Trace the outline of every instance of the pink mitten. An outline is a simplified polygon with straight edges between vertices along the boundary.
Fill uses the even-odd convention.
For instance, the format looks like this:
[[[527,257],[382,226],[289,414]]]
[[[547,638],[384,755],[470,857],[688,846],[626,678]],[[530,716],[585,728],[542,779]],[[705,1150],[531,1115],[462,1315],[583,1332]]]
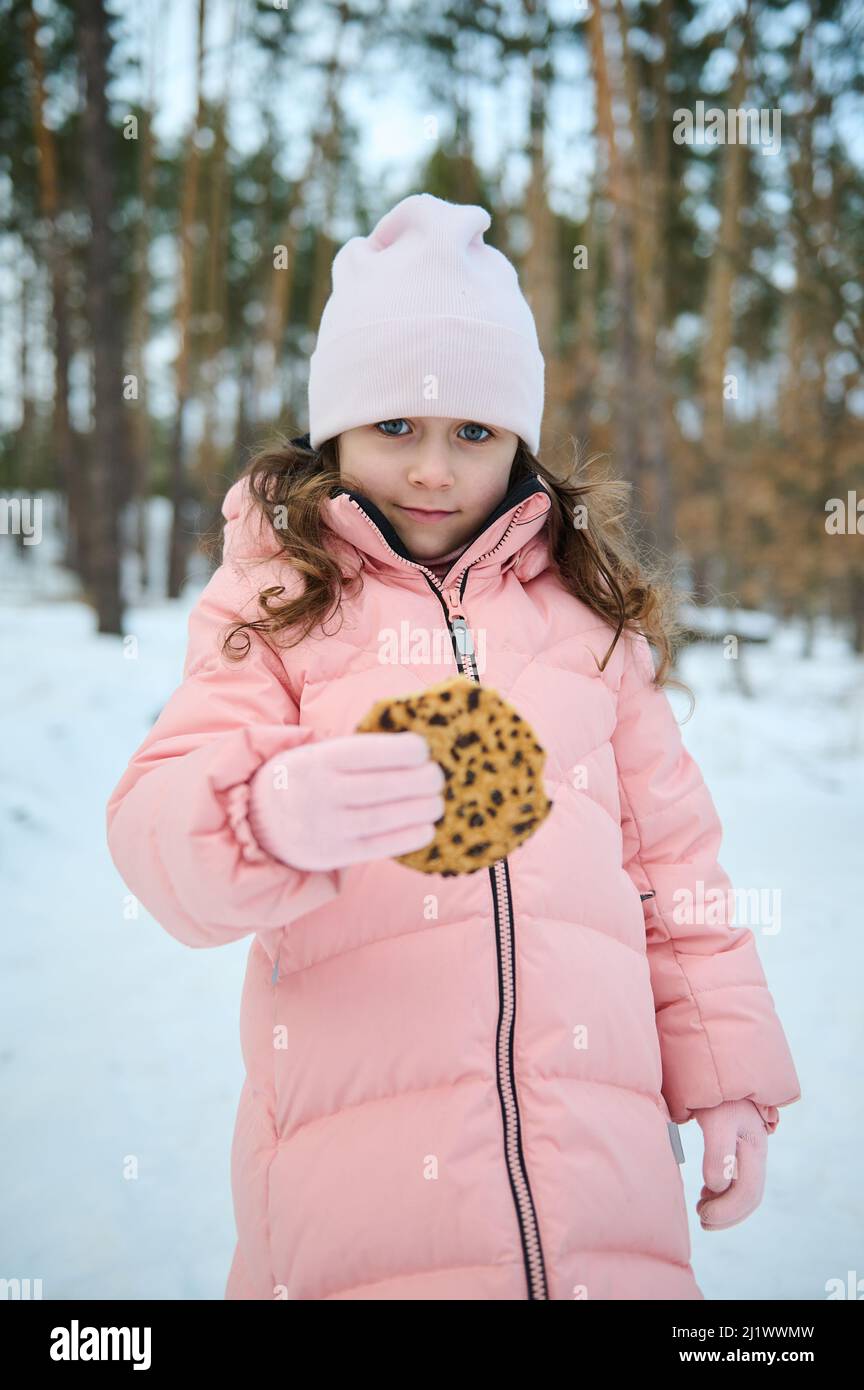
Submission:
[[[704,1185],[696,1209],[704,1230],[725,1229],[741,1222],[758,1207],[764,1194],[768,1131],[755,1105],[747,1099],[725,1102],[693,1112],[702,1130],[704,1143],[703,1172]]]
[[[395,856],[420,848],[435,838],[434,823],[444,815],[443,787],[445,780],[441,765],[431,758],[428,742],[421,734],[407,731],[396,733],[359,733],[309,743],[278,753],[262,764],[250,780],[248,822],[259,845],[273,857],[300,870],[331,870],[362,861]]]

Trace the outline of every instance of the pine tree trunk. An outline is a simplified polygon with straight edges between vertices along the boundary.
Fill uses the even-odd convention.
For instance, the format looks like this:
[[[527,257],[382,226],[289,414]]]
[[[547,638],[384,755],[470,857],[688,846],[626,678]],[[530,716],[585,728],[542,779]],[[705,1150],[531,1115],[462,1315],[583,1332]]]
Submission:
[[[196,228],[200,158],[198,139],[203,120],[203,99],[202,80],[206,18],[206,0],[198,0],[196,80],[196,112],[188,146],[184,177],[179,230],[180,281],[177,311],[178,353],[175,365],[175,414],[170,447],[170,488],[172,511],[168,573],[168,598],[178,597],[185,581],[189,543],[188,521],[190,501],[185,456],[184,423],[191,379],[191,328],[195,255],[194,233]]]
[[[86,503],[85,480],[76,452],[69,411],[69,372],[71,355],[67,291],[68,283],[68,255],[65,241],[57,223],[60,206],[59,180],[54,132],[45,123],[45,73],[42,51],[37,41],[38,20],[32,6],[27,19],[28,50],[34,77],[31,85],[33,121],[38,153],[39,207],[46,224],[46,236],[43,242],[45,262],[50,266],[51,305],[54,328],[54,377],[52,433],[58,490],[66,496],[65,564],[87,582],[89,508]]]
[[[611,277],[614,284],[617,352],[614,399],[614,422],[618,471],[634,484],[633,507],[640,507],[643,470],[638,393],[632,388],[639,378],[638,337],[636,319],[637,274],[633,214],[633,189],[629,182],[619,144],[613,103],[621,98],[621,74],[611,71],[618,55],[610,51],[606,11],[602,0],[595,0],[588,21],[589,40],[595,80],[598,143],[604,156],[605,191],[612,208],[610,227]]]
[[[737,584],[739,572],[737,553],[741,528],[734,525],[734,517],[745,514],[738,507],[735,455],[725,447],[725,369],[733,338],[732,302],[741,243],[740,215],[746,170],[747,147],[736,139],[727,139],[723,152],[719,238],[710,263],[703,317],[703,343],[700,364],[700,383],[703,417],[702,449],[703,467],[717,499],[715,540],[723,560],[721,587],[726,599]],[[727,105],[734,110],[741,107],[747,94],[751,20],[749,1],[743,18],[737,65]]]
[[[116,200],[112,145],[106,97],[107,55],[110,43],[103,0],[78,0],[78,46],[86,94],[82,116],[82,155],[84,190],[90,217],[86,296],[92,345],[94,425],[91,438],[92,530],[90,561],[91,597],[97,611],[99,633],[121,634],[123,613],[120,589],[120,509],[123,498],[122,471],[128,466],[124,436],[122,386],[123,335],[120,305],[116,296],[115,243],[111,222]]]
[[[139,577],[142,593],[150,588],[148,533],[147,521],[152,465],[152,433],[150,421],[148,384],[144,351],[150,334],[149,296],[150,292],[149,256],[153,219],[155,146],[153,124],[156,105],[155,78],[158,49],[158,33],[154,31],[151,48],[148,92],[139,130],[140,147],[138,189],[141,211],[136,229],[131,331],[131,367],[138,384],[138,394],[133,417],[133,493],[135,520],[135,544],[139,565]]]

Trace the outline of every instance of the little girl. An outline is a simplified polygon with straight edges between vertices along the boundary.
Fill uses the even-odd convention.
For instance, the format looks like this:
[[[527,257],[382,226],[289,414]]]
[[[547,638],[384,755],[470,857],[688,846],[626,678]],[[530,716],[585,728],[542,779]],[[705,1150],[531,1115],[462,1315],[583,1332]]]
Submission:
[[[703,1299],[692,1270],[677,1126],[695,1116],[705,1136],[701,1225],[713,1230],[743,1221],[762,1198],[767,1137],[801,1089],[750,930],[732,927],[730,882],[717,860],[722,828],[702,776],[684,747],[663,685],[672,658],[660,587],[647,582],[612,519],[606,486],[559,482],[538,461],[545,372],[532,316],[508,258],[484,242],[489,213],[422,194],[409,196],[337,254],[309,377],[309,434],[258,456],[225,495],[224,558],[191,611],[183,681],[132,758],[107,807],[109,850],[127,886],[170,934],[193,948],[251,938],[240,1023],[246,1073],[231,1152],[237,1239],[226,1299],[348,1300]],[[421,734],[354,732],[377,699],[407,696],[457,673],[488,684],[526,718],[547,755],[543,778],[553,809],[531,837],[489,869],[453,876],[420,873],[395,859],[430,842],[444,810],[444,775]]]

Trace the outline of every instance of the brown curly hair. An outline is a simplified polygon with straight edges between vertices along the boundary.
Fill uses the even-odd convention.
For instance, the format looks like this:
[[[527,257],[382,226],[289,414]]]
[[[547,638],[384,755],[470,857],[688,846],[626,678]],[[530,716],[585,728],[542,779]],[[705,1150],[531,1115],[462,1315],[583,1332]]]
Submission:
[[[570,470],[563,479],[554,476],[519,439],[507,488],[534,475],[545,480],[553,502],[546,519],[551,561],[565,589],[615,629],[611,644],[598,669],[604,669],[623,630],[642,633],[657,651],[655,686],[672,685],[693,692],[670,675],[682,629],[674,614],[682,595],[670,577],[668,566],[655,559],[649,567],[646,548],[638,543],[633,528],[626,525],[629,482],[587,476],[598,454],[582,462],[576,445]],[[318,451],[310,448],[308,435],[292,439],[279,432],[273,442],[253,454],[240,476],[248,476],[251,499],[270,524],[284,557],[305,580],[302,592],[280,605],[274,602],[286,591],[283,585],[270,586],[258,593],[259,619],[233,624],[221,648],[227,659],[241,660],[251,648],[249,632],[255,631],[265,637],[293,628],[300,629],[288,646],[295,646],[339,609],[343,589],[353,598],[363,589],[360,574],[344,579],[337,558],[326,546],[332,532],[321,515],[321,502],[343,487],[362,493],[362,484],[340,471],[338,437],[324,442]]]

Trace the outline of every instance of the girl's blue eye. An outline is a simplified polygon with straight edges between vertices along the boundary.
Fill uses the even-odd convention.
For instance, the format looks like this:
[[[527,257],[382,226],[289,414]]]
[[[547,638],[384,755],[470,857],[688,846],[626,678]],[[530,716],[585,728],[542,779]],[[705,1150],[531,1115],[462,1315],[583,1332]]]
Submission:
[[[385,433],[389,435],[389,437],[402,437],[399,435],[393,434],[385,429],[382,431],[382,426],[392,425],[404,423],[408,422],[401,418],[392,420],[380,422],[375,426],[376,429]]]
[[[485,427],[475,423],[470,423],[461,427],[462,429],[483,430],[487,436],[491,437],[492,432]],[[485,442],[485,440],[477,439],[472,439],[467,442]]]

